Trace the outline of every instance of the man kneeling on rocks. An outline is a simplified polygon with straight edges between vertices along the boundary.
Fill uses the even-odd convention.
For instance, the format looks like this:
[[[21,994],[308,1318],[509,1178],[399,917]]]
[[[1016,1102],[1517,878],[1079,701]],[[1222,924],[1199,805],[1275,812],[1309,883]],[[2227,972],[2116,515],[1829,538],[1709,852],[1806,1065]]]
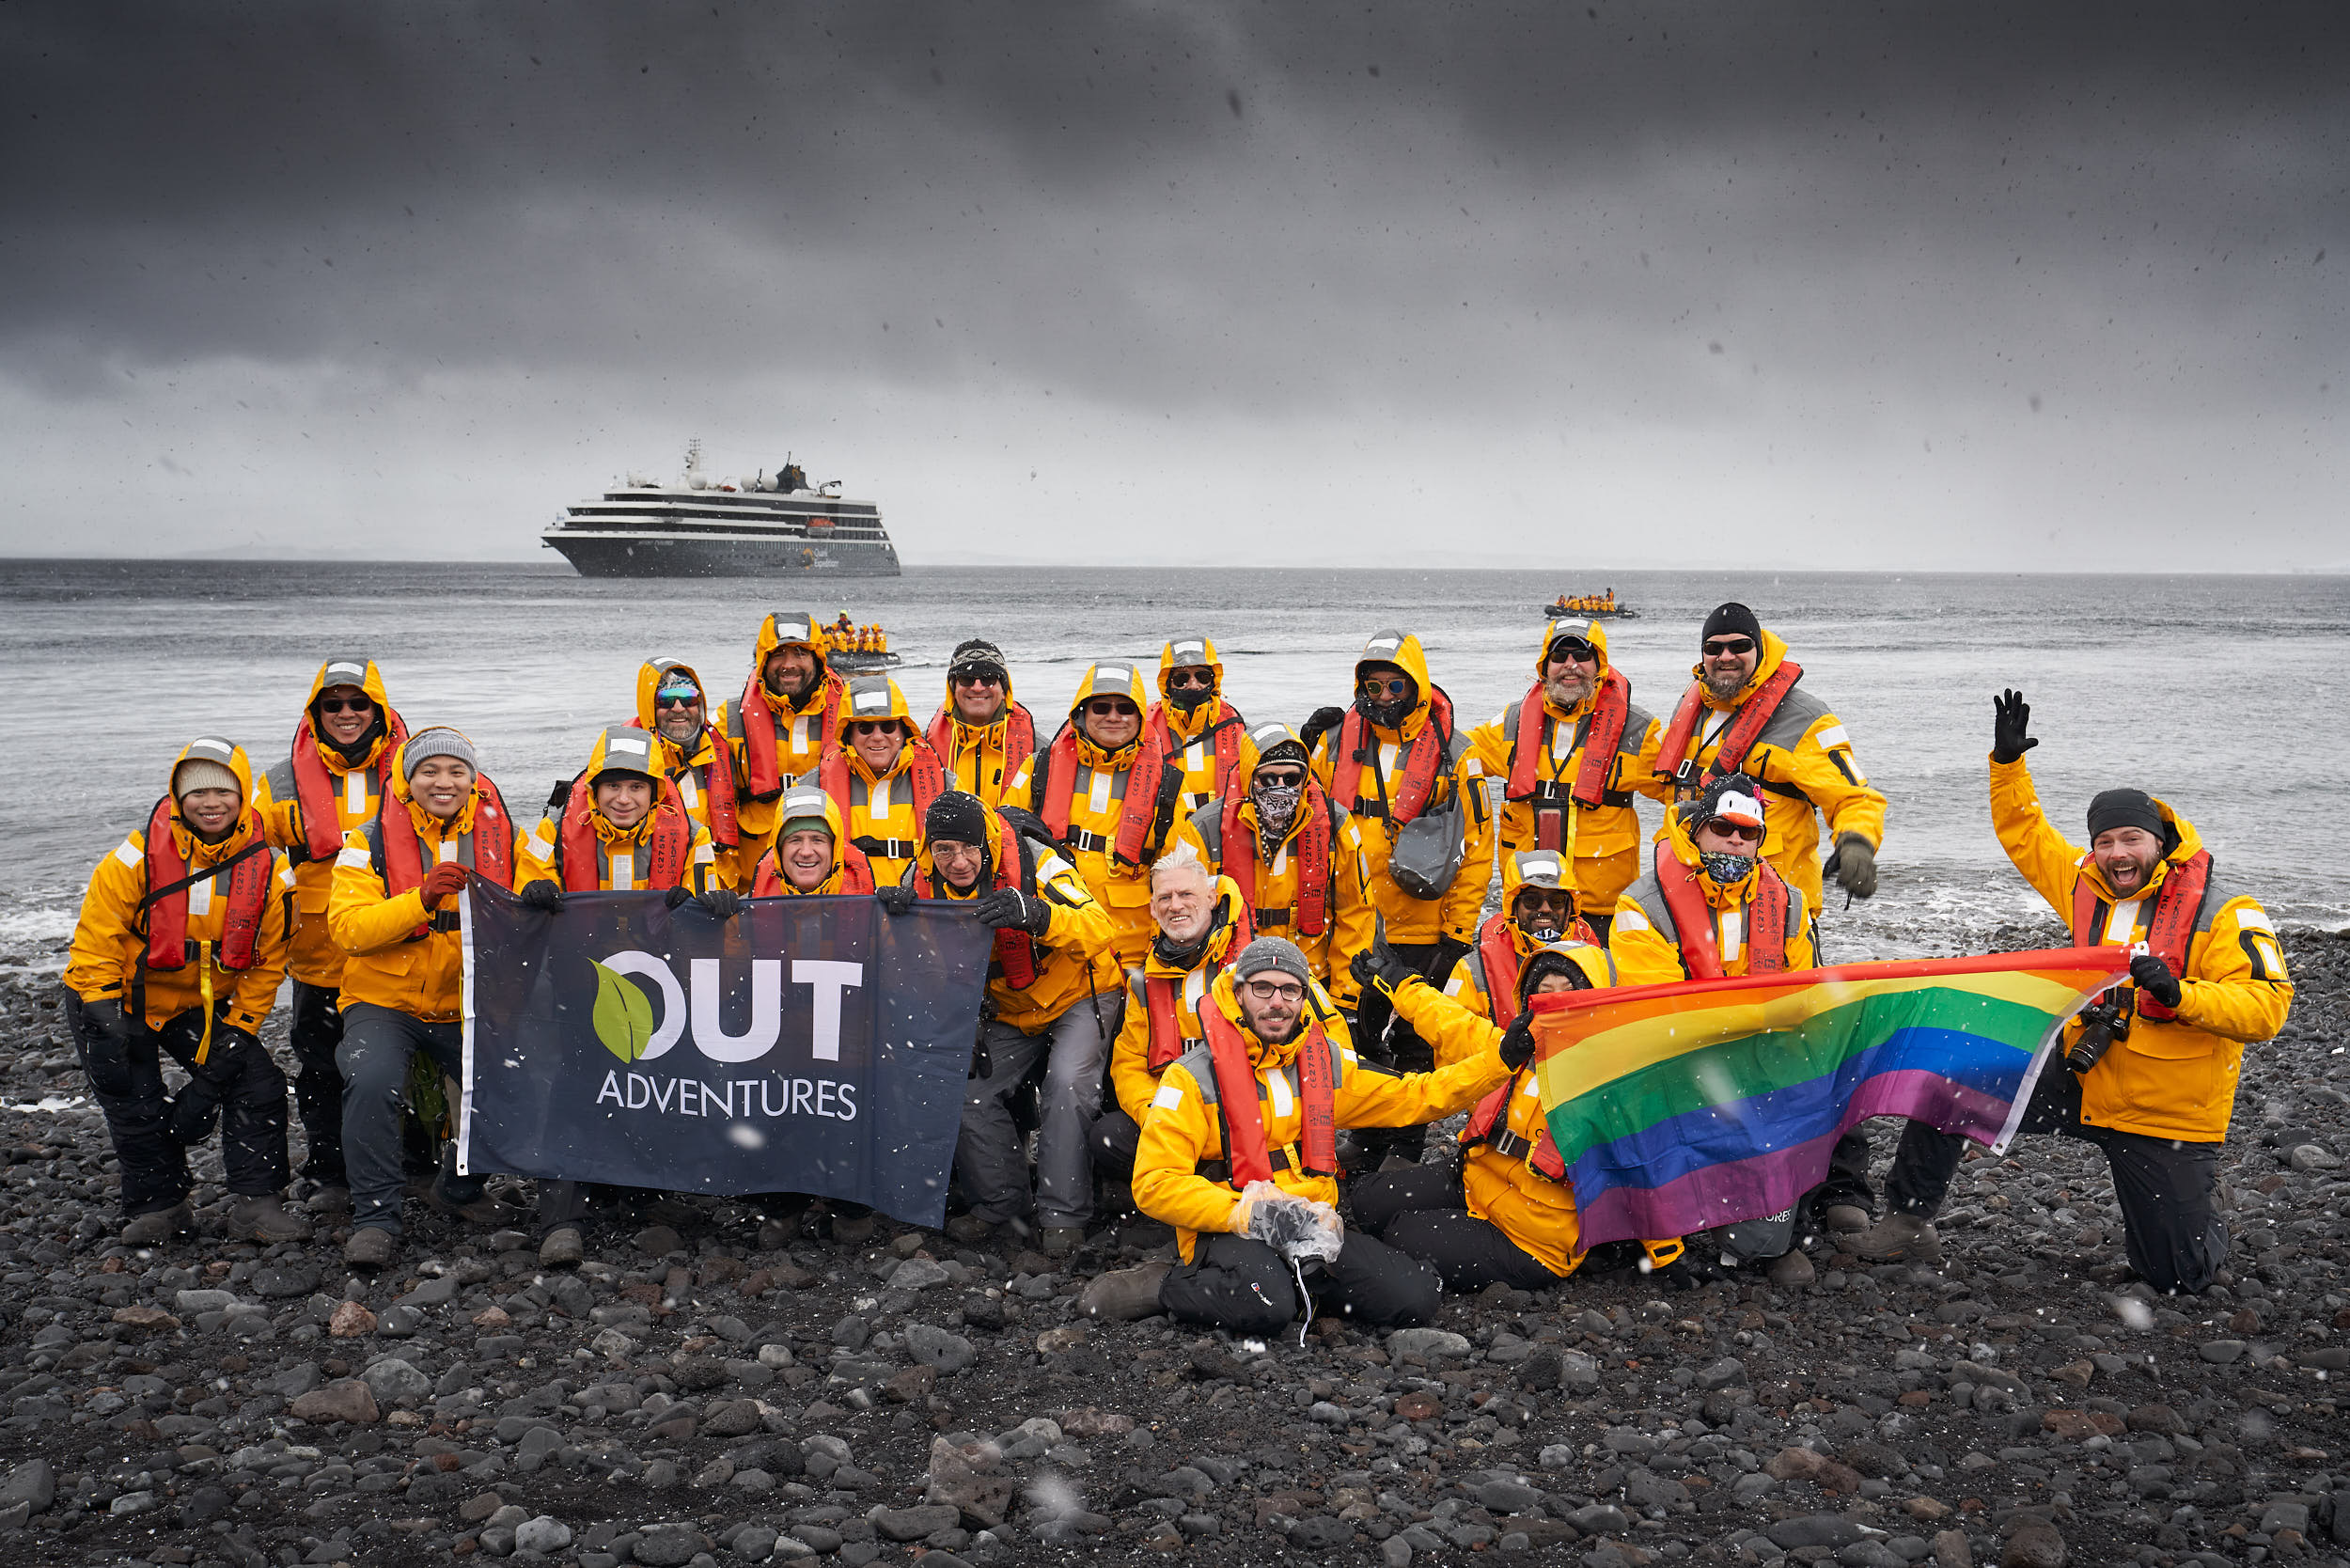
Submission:
[[[1310,996],[1311,970],[1293,943],[1260,936],[1214,983],[1198,1010],[1206,1039],[1166,1070],[1142,1130],[1132,1184],[1137,1207],[1177,1230],[1181,1265],[1148,1264],[1102,1276],[1087,1290],[1084,1306],[1097,1315],[1135,1319],[1162,1309],[1182,1320],[1259,1336],[1277,1331],[1300,1311],[1299,1281],[1320,1310],[1335,1310],[1362,1325],[1384,1326],[1424,1323],[1437,1309],[1441,1281],[1429,1266],[1366,1234],[1345,1234],[1333,1256],[1292,1260],[1264,1238],[1339,1240],[1336,1132],[1343,1127],[1418,1125],[1466,1106],[1509,1076],[1496,1036],[1475,1057],[1432,1072],[1399,1075],[1333,1043]]]

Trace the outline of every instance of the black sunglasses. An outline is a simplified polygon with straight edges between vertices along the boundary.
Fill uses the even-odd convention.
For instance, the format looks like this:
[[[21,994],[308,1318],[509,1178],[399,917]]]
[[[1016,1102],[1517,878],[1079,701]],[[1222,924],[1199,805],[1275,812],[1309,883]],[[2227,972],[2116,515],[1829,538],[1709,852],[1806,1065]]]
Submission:
[[[321,698],[318,704],[321,713],[362,713],[371,711],[374,705],[370,699],[365,698]]]

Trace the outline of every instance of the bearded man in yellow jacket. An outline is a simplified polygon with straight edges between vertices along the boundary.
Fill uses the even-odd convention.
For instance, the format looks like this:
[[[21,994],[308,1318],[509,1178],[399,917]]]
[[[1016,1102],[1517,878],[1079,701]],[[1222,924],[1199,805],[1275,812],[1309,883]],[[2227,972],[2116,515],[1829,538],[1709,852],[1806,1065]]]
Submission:
[[[708,834],[713,854],[713,878],[718,886],[740,891],[747,890],[758,855],[744,855],[741,823],[728,739],[726,703],[720,702],[713,715],[701,679],[693,667],[675,658],[656,658],[640,665],[636,689],[636,727],[658,736],[662,745],[658,763],[688,816]]]
[[[258,1038],[286,967],[295,881],[267,839],[244,751],[225,739],[207,736],[182,749],[170,771],[168,791],[137,829],[99,862],[88,882],[63,980],[67,1018],[119,1161],[124,1246],[154,1246],[193,1228],[186,1148],[203,1139],[220,1115],[232,1238],[268,1243],[307,1239],[310,1224],[283,1208],[280,1195],[289,1179],[284,1074]],[[190,1074],[179,1096],[165,1097],[161,1063],[165,1055]]]
[[[755,638],[751,672],[740,698],[724,715],[735,780],[741,842],[737,859],[753,865],[772,844],[776,825],[776,805],[786,787],[816,768],[833,744],[845,690],[843,679],[827,667],[824,634],[805,612],[782,611],[765,617]]]
[[[326,927],[333,867],[346,834],[377,816],[385,798],[384,773],[390,755],[406,737],[404,722],[388,702],[383,677],[372,660],[359,654],[330,657],[318,669],[289,755],[257,781],[255,801],[272,844],[285,851],[296,883],[293,931],[288,967],[292,985],[289,1042],[299,1066],[294,1090],[308,1150],[300,1175],[314,1184],[305,1201],[315,1213],[348,1209],[349,1198],[341,1147],[342,1084],[335,1058],[344,1031],[337,999],[344,956]]]
[[[1317,1310],[1338,1312],[1355,1323],[1382,1327],[1427,1322],[1436,1309],[1441,1285],[1435,1271],[1361,1231],[1344,1231],[1338,1217],[1336,1132],[1341,1128],[1420,1124],[1465,1107],[1506,1079],[1511,1070],[1496,1041],[1474,1058],[1434,1072],[1402,1075],[1364,1061],[1330,1037],[1328,1022],[1311,999],[1315,981],[1301,951],[1281,937],[1259,937],[1214,984],[1198,1008],[1206,1039],[1165,1071],[1143,1127],[1132,1179],[1135,1200],[1142,1212],[1174,1228],[1182,1262],[1113,1271],[1090,1283],[1080,1304],[1095,1315],[1130,1319],[1158,1311],[1241,1335],[1268,1336],[1289,1324],[1304,1305],[1293,1281],[1301,1277]],[[1529,1060],[1533,1038],[1521,1038]]]
[[[2067,925],[2075,947],[2113,946],[2127,952],[2130,977],[2069,1026],[2063,1055],[2046,1059],[2020,1130],[2077,1137],[2098,1144],[2107,1157],[2123,1218],[2127,1265],[2156,1292],[2201,1294],[2229,1258],[2229,1232],[2217,1200],[2219,1163],[2239,1084],[2244,1045],[2272,1039],[2286,1023],[2294,990],[2275,926],[2254,897],[2221,877],[2194,826],[2168,805],[2132,788],[2107,789],[2087,809],[2088,849],[2071,844],[2042,811],[2023,756],[2036,745],[2023,695],[2011,689],[1995,700],[1989,790],[1994,828],[2015,868]],[[1853,1243],[1856,1253],[1872,1259],[1933,1254],[1932,1223],[1964,1152],[1963,1140],[1910,1123],[1895,1159],[1886,1217]]]

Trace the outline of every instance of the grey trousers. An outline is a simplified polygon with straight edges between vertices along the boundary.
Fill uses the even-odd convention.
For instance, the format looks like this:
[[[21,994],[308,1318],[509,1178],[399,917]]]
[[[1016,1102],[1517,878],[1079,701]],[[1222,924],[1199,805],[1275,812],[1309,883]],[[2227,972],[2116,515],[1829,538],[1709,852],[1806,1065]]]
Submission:
[[[343,1081],[342,1143],[354,1227],[378,1227],[399,1232],[404,1184],[401,1128],[411,1056],[424,1050],[446,1074],[462,1077],[462,1025],[457,1022],[426,1022],[407,1013],[368,1003],[352,1003],[343,1009],[344,1035],[336,1054]]]
[[[1093,1213],[1092,1168],[1086,1137],[1100,1108],[1104,1069],[1125,1000],[1122,992],[1101,997],[1101,1021],[1086,1000],[1078,1000],[1039,1034],[1033,1036],[995,1020],[982,1024],[979,1042],[988,1071],[968,1081],[955,1161],[957,1178],[976,1217],[993,1225],[1026,1217],[1032,1212],[1043,1227],[1083,1227]],[[1033,1200],[1011,1100],[1042,1060],[1043,1074],[1040,1095],[1036,1192]]]

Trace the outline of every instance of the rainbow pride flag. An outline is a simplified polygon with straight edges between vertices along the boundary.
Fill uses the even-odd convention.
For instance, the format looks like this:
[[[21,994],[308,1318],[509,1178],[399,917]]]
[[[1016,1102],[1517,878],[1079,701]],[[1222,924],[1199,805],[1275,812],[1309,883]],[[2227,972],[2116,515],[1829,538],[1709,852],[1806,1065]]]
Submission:
[[[1825,1178],[1836,1138],[1860,1121],[1880,1115],[1904,1116],[2005,1151],[2060,1027],[2099,992],[2126,974],[2126,953],[2113,948],[2037,951],[1947,960],[1864,964],[1736,980],[1535,997],[1536,1070],[1548,1126],[1574,1187],[1584,1247],[1614,1240],[1672,1237],[1783,1212]]]

